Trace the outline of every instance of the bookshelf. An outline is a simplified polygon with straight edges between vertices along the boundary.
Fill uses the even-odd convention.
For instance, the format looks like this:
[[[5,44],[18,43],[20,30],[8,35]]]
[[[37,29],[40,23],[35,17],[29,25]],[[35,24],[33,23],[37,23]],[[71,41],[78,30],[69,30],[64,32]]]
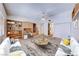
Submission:
[[[7,36],[9,37],[18,38],[22,38],[22,22],[11,20],[7,20]]]
[[[27,22],[18,21],[12,20],[8,20],[6,21],[7,29],[7,36],[10,37],[14,38],[23,39],[24,38],[24,34],[25,36],[28,32],[31,36],[34,36],[38,34],[37,31],[38,33],[36,26],[36,24],[35,23]]]

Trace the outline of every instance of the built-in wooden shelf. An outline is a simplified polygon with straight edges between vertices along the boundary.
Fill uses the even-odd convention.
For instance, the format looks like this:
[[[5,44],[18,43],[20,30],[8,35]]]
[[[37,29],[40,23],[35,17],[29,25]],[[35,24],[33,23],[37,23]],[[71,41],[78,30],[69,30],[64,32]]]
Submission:
[[[77,3],[77,5],[76,3],[72,13],[72,18],[76,18],[75,17],[75,15],[76,17],[79,11],[79,3]],[[73,19],[73,20],[74,20],[75,19]]]
[[[15,38],[22,38],[22,22],[11,20],[7,20],[6,24],[7,22],[7,36]]]
[[[25,22],[18,21],[12,20],[8,20],[6,21],[7,27],[7,36],[9,37],[16,38],[23,39],[23,36],[26,35],[27,31],[29,34],[30,32],[32,36],[33,36],[38,34],[37,30],[36,25],[35,23]]]

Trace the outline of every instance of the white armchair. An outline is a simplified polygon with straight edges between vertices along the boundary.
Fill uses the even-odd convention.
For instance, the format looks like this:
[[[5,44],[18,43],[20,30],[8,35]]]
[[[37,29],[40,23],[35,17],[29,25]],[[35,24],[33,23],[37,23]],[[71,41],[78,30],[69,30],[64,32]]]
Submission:
[[[21,45],[19,41],[18,40],[13,44],[11,44],[10,39],[8,37],[5,39],[4,40],[1,44],[0,47],[0,56],[17,56],[15,55],[20,56],[25,56],[26,55],[24,51],[22,50],[18,51],[18,50],[11,53],[10,51],[11,47],[13,47],[17,48],[18,47],[16,46],[21,47]]]
[[[14,44],[11,45],[10,50],[9,56],[26,56],[26,53],[23,51],[20,43],[18,39]],[[20,49],[20,50],[19,51],[19,49]]]
[[[79,44],[75,38],[73,37],[69,38],[72,39],[70,41],[70,45],[68,46],[64,46],[70,49],[71,51],[71,55],[78,56],[79,56]],[[55,55],[56,56],[66,56],[67,54],[59,47]],[[63,39],[60,44],[61,45],[63,45]]]
[[[72,54],[76,56],[79,56],[79,44],[77,40],[73,37],[71,37],[71,45],[70,43]]]
[[[3,41],[0,45],[0,55],[8,55],[9,54],[9,50],[11,45],[9,37],[7,37],[7,38],[3,40]]]

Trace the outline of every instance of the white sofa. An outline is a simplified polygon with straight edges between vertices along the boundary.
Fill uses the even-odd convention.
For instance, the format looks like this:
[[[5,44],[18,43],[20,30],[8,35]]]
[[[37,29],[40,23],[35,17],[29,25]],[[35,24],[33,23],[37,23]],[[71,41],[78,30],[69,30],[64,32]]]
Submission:
[[[0,55],[8,55],[9,53],[9,49],[11,45],[10,42],[9,38],[8,37],[4,40],[3,41],[0,45]]]
[[[13,44],[12,45],[8,36],[4,41],[3,39],[3,41],[0,45],[0,56],[8,56],[6,55],[10,56],[8,55],[13,56],[14,56],[18,53],[19,53],[20,56],[25,56],[26,55],[23,50],[21,51],[17,51],[17,53],[16,52],[12,53],[10,53],[10,48],[12,47],[16,47],[17,46],[21,47],[21,45],[19,41],[18,41]]]
[[[60,48],[60,46],[59,47],[55,55],[56,56],[66,56],[67,54],[63,51],[64,50]],[[62,45],[63,45],[63,40],[61,40],[60,45]]]
[[[14,51],[9,53],[9,56],[26,56],[25,52],[22,49],[20,50],[15,49],[17,47],[18,48],[18,47],[21,48],[21,44],[20,44],[19,40],[17,42],[15,42],[16,43],[11,45],[10,50],[11,48],[14,50],[15,49],[16,51]],[[12,47],[14,47],[14,49]]]
[[[76,56],[79,56],[79,44],[77,40],[73,37],[71,37],[71,42],[70,47],[71,45],[71,50],[72,52],[71,53]]]
[[[70,49],[71,49],[71,54],[75,56],[79,56],[79,44],[77,40],[73,37],[71,37],[70,44],[70,46],[65,46]],[[59,47],[55,55],[56,56],[66,56],[67,54]],[[61,45],[63,45],[63,39],[60,44]]]

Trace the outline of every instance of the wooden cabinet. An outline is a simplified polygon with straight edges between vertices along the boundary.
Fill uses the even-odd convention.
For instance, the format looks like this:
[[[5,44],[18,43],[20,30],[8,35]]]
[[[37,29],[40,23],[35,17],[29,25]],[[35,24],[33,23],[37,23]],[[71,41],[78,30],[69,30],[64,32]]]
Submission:
[[[37,24],[33,23],[33,31],[35,34],[36,30],[36,25]]]
[[[22,22],[12,20],[8,20],[6,21],[7,23],[7,36],[15,38],[22,38]]]
[[[7,36],[14,38],[17,38],[22,39],[24,36],[25,35],[28,33],[32,35],[32,36],[37,35],[37,31],[36,24],[35,23],[25,22],[18,21],[12,20],[8,20],[6,21],[7,25]]]
[[[33,23],[27,22],[23,22],[22,24],[22,28],[25,34],[25,32],[31,32],[32,34],[33,30]]]
[[[78,14],[79,10],[79,3],[77,3],[77,5],[76,3],[72,13],[72,18],[73,18]]]

